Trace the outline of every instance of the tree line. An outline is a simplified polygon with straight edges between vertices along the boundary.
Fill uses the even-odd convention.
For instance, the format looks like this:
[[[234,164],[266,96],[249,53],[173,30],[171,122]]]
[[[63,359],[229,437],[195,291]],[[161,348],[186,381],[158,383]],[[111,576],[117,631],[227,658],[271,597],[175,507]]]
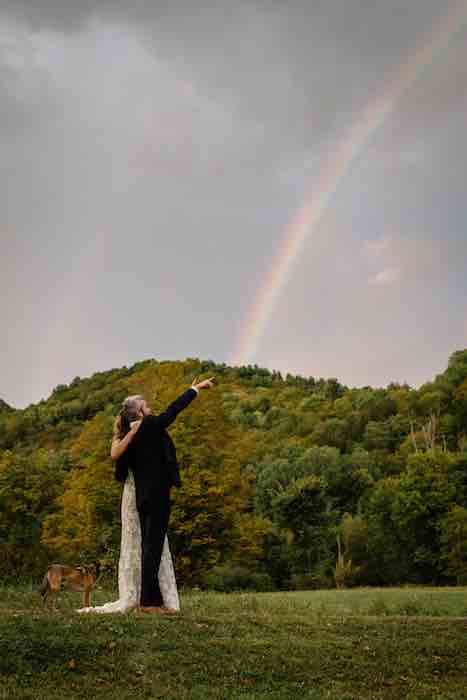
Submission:
[[[109,452],[114,418],[125,395],[143,393],[160,411],[198,375],[217,375],[217,388],[200,396],[195,407],[183,412],[171,429],[182,467],[183,488],[174,491],[170,535],[179,580],[185,584],[227,589],[238,587],[276,589],[360,585],[408,583],[467,583],[467,349],[453,353],[444,372],[418,389],[394,383],[385,388],[348,388],[335,380],[272,372],[254,365],[236,368],[192,358],[178,362],[149,360],[57,386],[48,399],[18,411],[0,400],[0,576],[39,576],[52,560],[84,563],[98,559],[117,567],[120,536],[119,505],[122,487],[114,480]]]

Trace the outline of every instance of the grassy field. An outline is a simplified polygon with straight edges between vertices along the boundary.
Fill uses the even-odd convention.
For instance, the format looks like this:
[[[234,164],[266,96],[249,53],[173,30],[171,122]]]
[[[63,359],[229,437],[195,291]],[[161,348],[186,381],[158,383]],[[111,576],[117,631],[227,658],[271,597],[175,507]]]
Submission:
[[[167,698],[179,700],[302,699],[364,700],[368,699],[467,700],[467,588],[408,588],[252,594],[221,594],[193,592],[182,595],[182,613],[176,617],[147,616],[134,612],[128,615],[84,616],[74,613],[81,600],[78,593],[61,594],[58,613],[43,611],[37,590],[31,586],[13,587],[2,586],[0,592],[0,698],[46,700],[84,698]],[[94,604],[112,599],[112,594],[101,589],[94,594]]]

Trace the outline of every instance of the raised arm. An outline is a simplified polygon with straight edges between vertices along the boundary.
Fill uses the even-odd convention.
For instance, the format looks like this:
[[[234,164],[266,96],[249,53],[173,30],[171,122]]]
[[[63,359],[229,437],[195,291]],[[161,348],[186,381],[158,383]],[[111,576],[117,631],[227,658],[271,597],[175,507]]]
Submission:
[[[143,419],[143,423],[148,424],[160,429],[164,429],[174,422],[179,413],[187,407],[196,397],[200,390],[210,388],[213,384],[213,378],[196,383],[196,379],[190,388],[169,405],[165,411],[157,415],[148,415]]]
[[[198,392],[192,387],[183,394],[167,407],[165,411],[157,415],[148,415],[143,418],[143,426],[149,425],[155,428],[164,429],[173,423],[180,412],[186,408],[196,397]]]

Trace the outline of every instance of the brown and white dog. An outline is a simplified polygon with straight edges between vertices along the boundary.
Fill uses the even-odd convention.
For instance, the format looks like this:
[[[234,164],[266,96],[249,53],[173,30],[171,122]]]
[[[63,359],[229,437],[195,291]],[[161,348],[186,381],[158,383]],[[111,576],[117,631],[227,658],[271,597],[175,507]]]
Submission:
[[[62,587],[68,587],[75,591],[83,590],[83,602],[85,607],[90,607],[91,592],[99,576],[100,570],[100,562],[96,562],[93,566],[85,567],[82,566],[74,567],[58,564],[53,564],[48,568],[43,580],[40,590],[43,600],[44,605],[46,605],[47,599],[50,595],[54,609],[56,606],[56,599]]]

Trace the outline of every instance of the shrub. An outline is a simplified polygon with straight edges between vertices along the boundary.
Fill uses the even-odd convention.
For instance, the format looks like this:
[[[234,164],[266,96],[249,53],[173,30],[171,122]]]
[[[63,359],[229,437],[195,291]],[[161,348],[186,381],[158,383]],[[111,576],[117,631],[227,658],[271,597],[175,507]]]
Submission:
[[[265,572],[252,571],[244,567],[236,565],[224,564],[215,567],[207,574],[203,578],[202,583],[205,588],[222,592],[230,592],[240,590],[249,590],[261,592],[274,590],[274,586],[271,577]]]

